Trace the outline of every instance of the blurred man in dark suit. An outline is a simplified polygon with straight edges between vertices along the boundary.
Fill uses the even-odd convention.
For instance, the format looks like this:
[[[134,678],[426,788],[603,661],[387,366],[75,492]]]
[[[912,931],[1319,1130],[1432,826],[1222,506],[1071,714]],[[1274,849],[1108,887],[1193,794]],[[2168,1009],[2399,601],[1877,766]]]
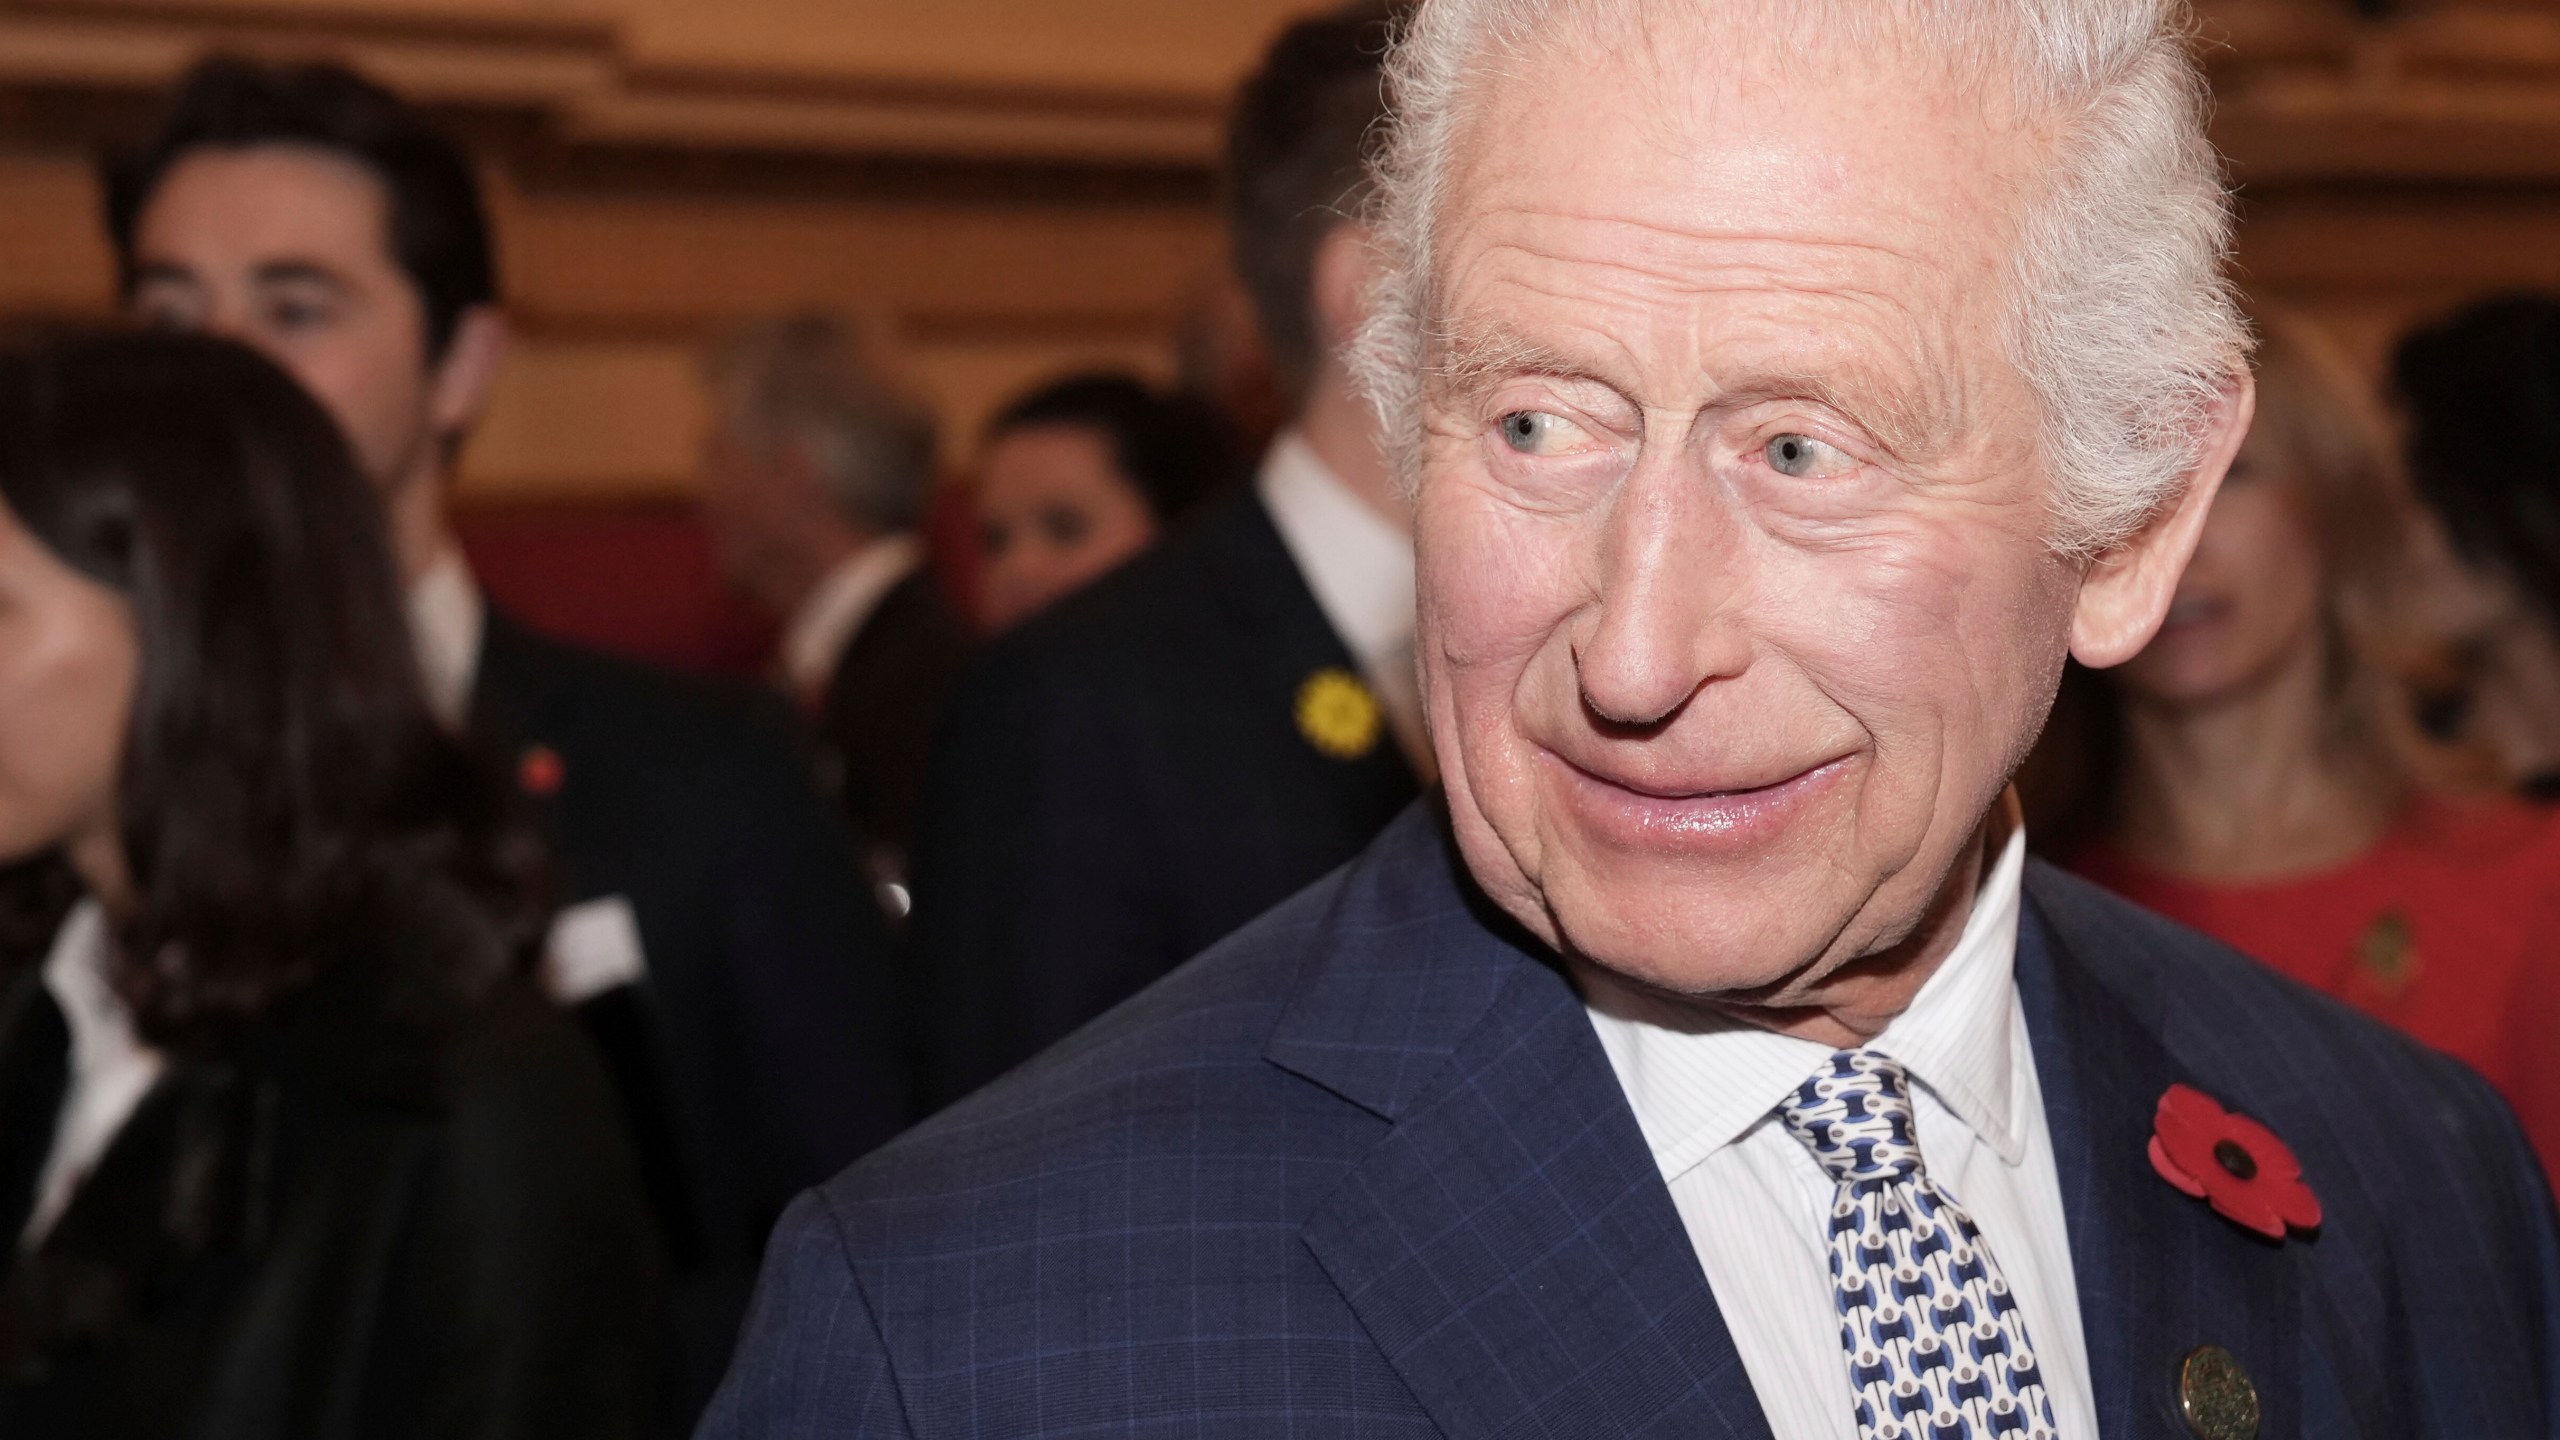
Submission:
[[[787,721],[733,696],[534,635],[485,603],[447,516],[453,460],[486,399],[504,344],[493,257],[475,180],[463,154],[393,95],[338,67],[273,68],[217,59],[182,82],[155,136],[107,167],[107,217],[130,315],[146,324],[232,335],[271,354],[331,410],[379,489],[389,515],[432,707],[500,764],[546,823],[563,909],[552,932],[544,979],[556,1000],[579,1008],[614,1071],[677,1281],[668,1395],[671,1423],[686,1425],[725,1358],[765,1232],[786,1198],[895,1133],[907,1108],[885,993],[885,935],[855,883],[853,851],[789,742]]]
[[[906,861],[933,727],[969,656],[968,631],[941,597],[917,528],[934,484],[938,441],[932,418],[841,325],[823,316],[803,315],[745,327],[714,353],[706,370],[721,420],[704,454],[705,506],[723,567],[732,582],[785,620],[780,660],[783,681],[815,723],[823,775],[865,843],[871,877],[893,917],[904,915]]]
[[[1228,140],[1226,198],[1234,260],[1296,408],[1247,495],[1208,514],[1192,531],[1006,638],[962,690],[936,758],[919,844],[914,962],[931,1097],[953,1099],[1076,1028],[1357,851],[1426,782],[1430,767],[1413,667],[1414,589],[1409,507],[1394,485],[1345,359],[1370,274],[1362,147],[1384,111],[1379,67],[1392,7],[1363,3],[1297,24],[1283,35],[1239,96]]]

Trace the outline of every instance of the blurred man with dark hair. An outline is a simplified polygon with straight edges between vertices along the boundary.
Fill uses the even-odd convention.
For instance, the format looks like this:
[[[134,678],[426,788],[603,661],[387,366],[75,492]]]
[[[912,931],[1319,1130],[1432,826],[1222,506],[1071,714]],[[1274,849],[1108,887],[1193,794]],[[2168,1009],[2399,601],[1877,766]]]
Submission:
[[[779,723],[732,697],[537,636],[487,606],[456,543],[448,512],[453,459],[485,403],[505,340],[490,240],[473,173],[461,152],[394,95],[337,66],[273,67],[214,59],[183,81],[152,139],[107,166],[107,213],[129,314],[143,324],[230,335],[267,352],[325,404],[385,499],[431,707],[507,772],[546,825],[564,909],[551,933],[545,980],[555,999],[579,1008],[613,1070],[677,1280],[667,1415],[684,1426],[723,1364],[764,1234],[785,1199],[895,1132],[906,1108],[881,981],[885,937],[849,879],[856,861]]]
[[[816,725],[824,777],[867,847],[870,874],[892,916],[903,915],[906,858],[934,724],[967,659],[970,637],[939,593],[918,529],[935,481],[939,443],[933,417],[845,327],[823,315],[807,314],[747,325],[714,351],[705,370],[720,419],[703,457],[705,511],[729,581],[782,619],[781,678]]]
[[[1412,659],[1414,581],[1409,508],[1395,487],[1343,353],[1357,330],[1370,274],[1364,145],[1385,110],[1380,69],[1394,7],[1363,2],[1291,26],[1243,88],[1231,122],[1225,195],[1236,264],[1296,410],[1247,495],[1204,516],[1197,528],[1005,638],[961,693],[937,758],[919,845],[915,950],[934,1099],[955,1098],[1073,1030],[1354,853],[1414,795],[1430,770]]]

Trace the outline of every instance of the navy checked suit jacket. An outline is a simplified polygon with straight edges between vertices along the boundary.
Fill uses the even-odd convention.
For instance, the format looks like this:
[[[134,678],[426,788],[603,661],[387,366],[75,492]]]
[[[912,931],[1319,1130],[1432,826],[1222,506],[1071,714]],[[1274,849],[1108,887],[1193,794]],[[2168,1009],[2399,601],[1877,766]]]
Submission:
[[[1461,873],[1441,819],[1417,806],[1358,859],[1031,1064],[796,1202],[772,1241],[748,1335],[702,1433],[713,1440],[874,1436],[1646,1436],[1767,1440],[1768,1426],[1670,1197],[1578,999],[1549,960],[1490,912]],[[2560,1258],[2549,1193],[2507,1110],[2478,1077],[2217,945],[2041,866],[2030,870],[2017,973],[2055,1141],[2099,1416],[2107,1439],[2183,1436],[2174,1377],[2181,1356],[2207,1342],[2234,1351],[2257,1382],[2267,1437],[2558,1436]],[[2262,1120],[2295,1149],[2327,1212],[2318,1235],[2274,1244],[2242,1231],[2155,1176],[2144,1153],[2158,1097],[2180,1080]]]

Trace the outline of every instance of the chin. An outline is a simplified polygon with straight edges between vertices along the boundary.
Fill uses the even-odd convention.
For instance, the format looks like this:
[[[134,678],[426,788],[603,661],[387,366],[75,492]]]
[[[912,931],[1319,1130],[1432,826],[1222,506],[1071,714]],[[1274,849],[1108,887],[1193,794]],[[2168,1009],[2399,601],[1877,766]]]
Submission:
[[[1834,866],[1817,861],[1754,872],[1685,865],[1666,875],[1664,865],[1601,861],[1549,851],[1553,859],[1539,888],[1558,942],[1567,954],[1659,990],[1682,995],[1757,994],[1784,987],[1831,962],[1869,895]]]

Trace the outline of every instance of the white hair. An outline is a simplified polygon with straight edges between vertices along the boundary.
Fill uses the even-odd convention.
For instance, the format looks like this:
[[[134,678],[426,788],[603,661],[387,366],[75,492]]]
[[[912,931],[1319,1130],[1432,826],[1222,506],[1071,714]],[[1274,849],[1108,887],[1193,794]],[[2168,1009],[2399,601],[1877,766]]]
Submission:
[[[2233,220],[2218,157],[2205,136],[2206,89],[2188,51],[2190,20],[2184,0],[1797,0],[1778,8],[1751,0],[1686,0],[1707,14],[1748,9],[1757,23],[1822,24],[1841,34],[1919,43],[1962,78],[2007,85],[2053,148],[2021,215],[2011,268],[2010,358],[2042,401],[2041,454],[2051,478],[2056,545],[2089,556],[2121,543],[2178,493],[2200,459],[2217,394],[2247,363],[2249,339],[2224,271]],[[1569,21],[1634,30],[1663,15],[1659,0],[1423,0],[1388,60],[1395,111],[1379,161],[1374,226],[1382,264],[1370,320],[1351,357],[1410,485],[1417,473],[1435,311],[1433,264],[1450,165],[1471,88],[1521,59],[1527,40]]]

